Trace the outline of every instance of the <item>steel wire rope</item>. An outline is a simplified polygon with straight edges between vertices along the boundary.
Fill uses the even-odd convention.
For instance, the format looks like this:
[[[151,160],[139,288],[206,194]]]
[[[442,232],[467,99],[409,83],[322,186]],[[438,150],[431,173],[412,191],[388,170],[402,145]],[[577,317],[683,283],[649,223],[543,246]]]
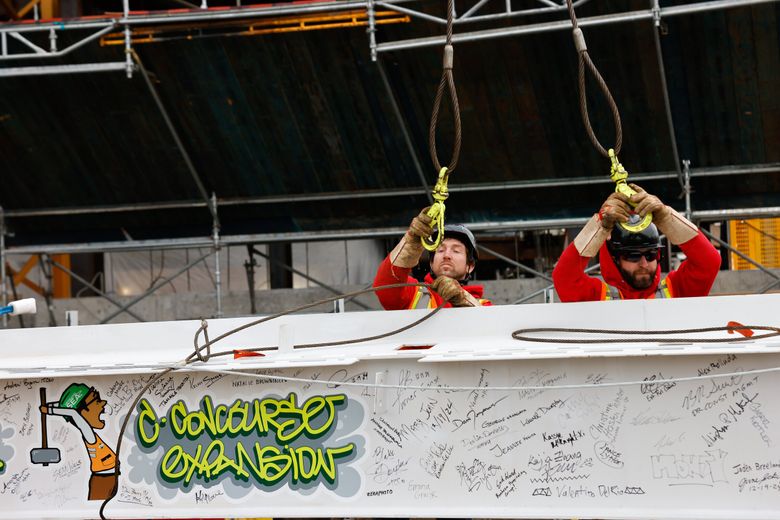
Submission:
[[[622,125],[618,108],[606,83],[589,55],[583,32],[579,27],[575,11],[571,0],[566,0],[569,14],[572,23],[575,46],[578,54],[578,77],[581,115],[589,138],[596,149],[605,157],[609,157],[607,149],[600,143],[591,125],[588,113],[586,94],[586,88],[585,67],[587,66],[599,86],[609,105],[613,118],[616,133],[614,149],[615,155],[619,155],[622,147]]]
[[[457,165],[460,153],[462,138],[462,133],[460,113],[453,73],[454,48],[452,44],[454,17],[454,0],[447,0],[447,21],[446,38],[443,55],[442,73],[433,106],[429,131],[429,150],[433,164],[439,174],[431,195],[432,203],[427,212],[427,216],[431,218],[431,228],[437,231],[436,236],[421,237],[421,242],[424,248],[430,252],[436,251],[443,240],[446,208],[444,202],[449,197],[448,184],[449,176]],[[448,166],[442,167],[438,157],[436,142],[436,135],[439,113],[445,89],[447,89],[452,103],[452,110],[454,122],[455,136],[451,158]]]
[[[780,328],[769,326],[741,325],[696,328],[684,329],[648,330],[643,331],[631,330],[573,328],[559,328],[551,327],[518,329],[511,334],[514,340],[543,343],[588,344],[657,342],[670,343],[724,343],[750,341],[780,336]],[[724,331],[731,333],[749,330],[771,331],[765,334],[738,337],[718,338],[648,338],[653,335],[660,336],[667,334],[689,334],[709,332]],[[595,338],[591,339],[577,338],[570,339],[526,336],[527,333],[554,332],[589,334],[618,335],[643,336],[639,338]]]
[[[306,304],[258,319],[230,330],[209,341],[207,330],[209,324],[205,319],[201,321],[201,325],[194,335],[194,351],[177,365],[169,366],[159,373],[152,376],[136,396],[125,417],[120,428],[115,455],[117,463],[116,468],[117,481],[111,495],[103,501],[99,510],[100,519],[106,520],[105,509],[108,503],[118,494],[120,469],[120,454],[122,442],[130,419],[140,400],[155,383],[164,376],[181,369],[185,369],[196,360],[206,362],[213,357],[219,357],[235,353],[234,349],[219,352],[211,354],[210,346],[238,332],[271,320],[343,298],[354,297],[367,293],[406,287],[416,287],[427,288],[431,285],[424,283],[401,283],[377,287],[373,287],[331,297]],[[295,345],[295,348],[309,348],[341,345],[364,342],[391,336],[413,328],[434,316],[444,307],[447,302],[443,300],[440,304],[418,320],[387,332],[371,336],[333,342],[324,342]],[[256,352],[273,350],[279,347],[261,347],[250,349],[240,349],[244,352]],[[198,345],[198,339],[202,333],[206,342],[202,345]],[[206,355],[201,354],[205,348]]]
[[[448,90],[451,101],[454,121],[455,139],[451,158],[446,172],[451,173],[456,167],[459,159],[462,137],[461,121],[457,94],[453,74],[453,67],[454,49],[452,44],[453,30],[454,0],[447,0],[447,18],[446,39],[444,50],[442,73],[435,98],[429,130],[429,149],[433,165],[438,173],[442,168],[438,157],[436,143],[436,134],[439,112],[445,89]]]

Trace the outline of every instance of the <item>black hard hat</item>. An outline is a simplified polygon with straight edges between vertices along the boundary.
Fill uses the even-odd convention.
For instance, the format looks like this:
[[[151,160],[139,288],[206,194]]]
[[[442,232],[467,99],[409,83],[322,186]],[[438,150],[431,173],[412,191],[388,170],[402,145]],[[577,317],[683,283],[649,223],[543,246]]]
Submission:
[[[453,238],[458,240],[464,244],[470,253],[470,258],[474,258],[475,263],[478,259],[478,252],[476,239],[471,231],[463,225],[457,224],[447,224],[444,229],[444,238]]]
[[[646,228],[637,232],[628,231],[619,224],[615,225],[611,233],[611,238],[608,242],[608,248],[613,255],[626,251],[633,251],[645,249],[656,249],[661,247],[660,235],[656,226],[652,223]],[[632,214],[628,223],[633,225],[638,224],[641,219],[640,215]]]

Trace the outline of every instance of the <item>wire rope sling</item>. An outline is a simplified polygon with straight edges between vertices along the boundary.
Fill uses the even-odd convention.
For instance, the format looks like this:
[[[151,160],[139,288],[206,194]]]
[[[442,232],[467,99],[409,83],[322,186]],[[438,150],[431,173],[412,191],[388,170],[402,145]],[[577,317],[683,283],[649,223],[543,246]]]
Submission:
[[[438,248],[443,238],[444,230],[445,200],[449,197],[448,186],[449,176],[457,166],[461,145],[461,122],[457,94],[453,74],[454,49],[452,44],[454,7],[453,0],[447,0],[447,21],[446,40],[443,53],[443,64],[441,77],[434,102],[429,131],[429,148],[432,161],[438,175],[432,194],[433,202],[427,214],[431,218],[435,236],[421,238],[424,249],[432,252]],[[436,135],[439,113],[445,91],[447,89],[451,100],[454,123],[455,137],[451,159],[447,166],[442,166],[439,160],[436,145]]]
[[[606,83],[589,55],[583,31],[579,27],[572,0],[566,0],[569,14],[572,23],[574,44],[578,55],[578,75],[580,110],[589,139],[599,153],[610,160],[610,178],[616,184],[615,191],[624,195],[629,199],[629,204],[636,206],[630,199],[637,192],[628,185],[628,173],[618,159],[618,155],[621,151],[623,137],[621,120],[618,108]],[[615,129],[615,145],[607,150],[597,138],[590,122],[587,106],[585,68],[586,66],[598,84],[609,105],[613,118]],[[645,217],[637,222],[622,222],[617,224],[630,232],[638,232],[647,228],[652,222],[652,214],[648,213]]]

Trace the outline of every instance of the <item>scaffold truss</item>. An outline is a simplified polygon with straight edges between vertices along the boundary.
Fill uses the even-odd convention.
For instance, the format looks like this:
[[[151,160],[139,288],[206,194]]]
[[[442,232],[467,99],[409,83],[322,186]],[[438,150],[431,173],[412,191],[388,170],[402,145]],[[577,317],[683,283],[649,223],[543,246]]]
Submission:
[[[34,18],[0,24],[0,64],[19,59],[53,59],[68,55],[90,43],[124,45],[124,60],[115,62],[15,67],[0,66],[0,77],[123,70],[131,78],[136,67],[129,54],[134,43],[149,43],[166,40],[165,33],[178,34],[200,28],[224,26],[228,22],[250,21],[265,18],[271,22],[244,24],[245,30],[224,29],[225,35],[255,36],[263,34],[328,28],[366,26],[371,56],[376,61],[377,53],[441,45],[444,37],[432,37],[377,43],[377,26],[389,23],[407,23],[411,18],[444,25],[447,18],[429,13],[418,5],[430,5],[432,0],[368,0],[318,1],[226,7],[210,7],[204,0],[200,8],[152,11],[132,11],[129,0],[125,0],[122,12],[81,18],[42,20]],[[564,30],[570,27],[569,19],[563,18],[566,10],[566,0],[527,0],[518,8],[509,0],[498,6],[498,0],[477,0],[462,14],[454,13],[454,24],[463,25],[478,22],[502,21],[511,18],[561,12],[561,20],[455,33],[453,42],[465,42]],[[612,13],[579,19],[582,27],[649,20],[658,25],[663,18],[775,2],[779,0],[713,0],[661,8],[657,0],[651,0],[648,9]],[[72,33],[74,41],[63,48],[58,44],[64,32]],[[593,0],[576,0],[573,5],[577,7]],[[320,19],[306,19],[313,15],[322,15]],[[199,35],[190,33],[184,36],[191,39]],[[209,36],[220,35],[210,31]]]

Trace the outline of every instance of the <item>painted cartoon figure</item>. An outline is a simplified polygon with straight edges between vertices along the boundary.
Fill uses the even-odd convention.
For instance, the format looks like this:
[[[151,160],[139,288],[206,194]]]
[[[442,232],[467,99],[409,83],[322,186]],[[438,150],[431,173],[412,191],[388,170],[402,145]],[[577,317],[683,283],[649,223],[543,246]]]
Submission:
[[[106,423],[100,418],[107,402],[100,399],[100,394],[95,388],[79,383],[73,383],[65,389],[58,402],[52,402],[39,408],[42,413],[64,417],[70,423],[76,426],[81,433],[90,459],[91,476],[89,482],[88,500],[104,500],[110,497],[115,493],[117,482],[117,474],[116,470],[117,462],[115,453],[94,430],[103,429]]]

